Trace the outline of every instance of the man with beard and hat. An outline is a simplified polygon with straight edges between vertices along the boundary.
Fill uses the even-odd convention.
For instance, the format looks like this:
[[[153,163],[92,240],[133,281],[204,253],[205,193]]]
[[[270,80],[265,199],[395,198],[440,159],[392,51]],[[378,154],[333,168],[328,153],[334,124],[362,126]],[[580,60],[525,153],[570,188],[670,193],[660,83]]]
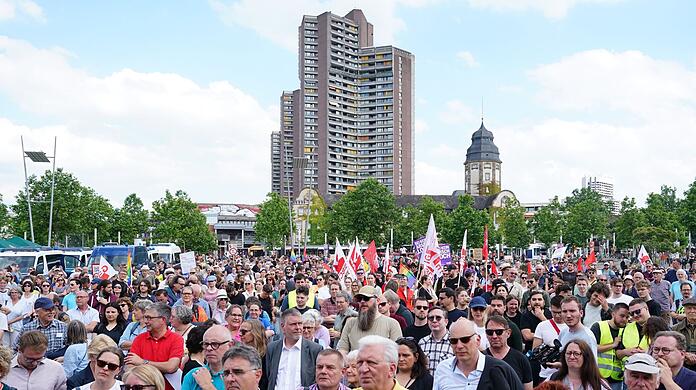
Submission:
[[[337,349],[345,353],[352,351],[358,348],[358,342],[362,337],[370,335],[377,335],[388,338],[394,341],[403,336],[398,322],[392,318],[379,313],[377,309],[377,299],[379,295],[379,289],[371,286],[362,286],[355,298],[359,304],[359,312],[357,318],[349,318],[344,325],[339,342],[338,341]]]

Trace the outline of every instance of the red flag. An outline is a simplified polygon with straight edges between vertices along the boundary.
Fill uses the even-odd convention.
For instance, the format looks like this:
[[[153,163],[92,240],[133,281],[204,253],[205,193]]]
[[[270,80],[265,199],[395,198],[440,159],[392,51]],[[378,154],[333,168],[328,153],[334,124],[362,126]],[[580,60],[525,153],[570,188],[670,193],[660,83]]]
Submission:
[[[370,272],[374,273],[379,270],[379,266],[377,262],[377,255],[376,248],[374,240],[372,240],[365,251],[363,253],[363,257],[368,263],[370,267]]]
[[[303,253],[303,260],[305,260],[307,256],[307,249],[305,245]]]
[[[531,261],[527,261],[527,274],[529,278],[531,276],[533,271],[532,272],[532,268]]]
[[[487,261],[488,259],[488,235],[487,224],[484,229],[484,238],[482,250],[482,255],[484,260]]]
[[[491,279],[497,278],[498,271],[497,268],[495,261],[492,261],[491,264],[491,271],[492,277]]]
[[[591,240],[591,244],[589,254],[585,262],[586,267],[588,267],[592,264],[596,262],[596,260],[597,260],[595,255],[593,242]]]
[[[580,272],[584,272],[584,265],[582,257],[579,257],[577,261],[577,271]]]

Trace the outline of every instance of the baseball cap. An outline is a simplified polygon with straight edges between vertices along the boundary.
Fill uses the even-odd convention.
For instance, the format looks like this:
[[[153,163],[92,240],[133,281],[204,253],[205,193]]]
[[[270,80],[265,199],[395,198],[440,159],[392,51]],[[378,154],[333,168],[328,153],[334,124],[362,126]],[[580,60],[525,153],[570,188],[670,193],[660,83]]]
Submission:
[[[215,275],[211,275],[206,278],[207,283],[208,282],[217,282],[217,277]]]
[[[41,297],[36,300],[34,304],[34,309],[42,309],[49,310],[54,308],[54,305],[51,299],[45,297]]]
[[[644,353],[638,353],[629,357],[625,365],[625,369],[637,372],[640,372],[648,374],[657,374],[661,369],[657,366],[657,362],[651,355]]]
[[[682,306],[695,305],[696,305],[696,298],[692,297],[693,298],[689,298],[682,301]]]
[[[95,278],[91,280],[91,284],[98,284],[102,282],[102,280],[98,278]]]
[[[469,307],[472,308],[486,308],[487,306],[485,299],[479,296],[476,296],[470,300]]]
[[[501,271],[507,268],[510,268],[511,266],[511,264],[506,262],[507,263],[503,263],[500,267],[500,269]]]
[[[382,295],[378,292],[376,287],[368,286],[364,286],[362,287],[361,287],[357,295],[355,296],[363,296],[369,298],[373,298]]]

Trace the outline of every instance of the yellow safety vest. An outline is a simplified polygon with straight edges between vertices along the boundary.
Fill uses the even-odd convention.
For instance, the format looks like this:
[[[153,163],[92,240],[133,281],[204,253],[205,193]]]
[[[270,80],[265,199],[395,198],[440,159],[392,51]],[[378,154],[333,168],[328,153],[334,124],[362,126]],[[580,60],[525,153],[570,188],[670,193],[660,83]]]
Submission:
[[[296,299],[296,290],[293,290],[288,293],[288,308],[293,308],[297,306]],[[315,297],[315,293],[311,290],[308,296],[307,307],[314,308]]]
[[[625,348],[633,348],[638,347],[647,351],[649,345],[647,337],[639,334],[636,322],[630,322],[625,326],[623,333],[622,342]],[[623,361],[624,363],[629,358],[624,356]]]
[[[600,374],[605,379],[611,378],[617,380],[623,380],[623,365],[621,360],[616,357],[615,349],[612,348],[604,352],[599,352],[597,360]],[[612,344],[614,341],[608,321],[599,321],[600,339],[599,345]],[[619,337],[622,337],[624,329],[619,329]]]

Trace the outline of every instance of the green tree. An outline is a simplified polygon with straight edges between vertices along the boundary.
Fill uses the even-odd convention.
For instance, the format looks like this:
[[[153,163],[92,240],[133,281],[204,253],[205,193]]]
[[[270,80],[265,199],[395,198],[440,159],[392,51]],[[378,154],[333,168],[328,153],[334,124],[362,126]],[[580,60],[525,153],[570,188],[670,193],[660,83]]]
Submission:
[[[443,241],[450,243],[452,249],[460,250],[465,231],[468,230],[467,241],[468,248],[480,248],[483,244],[484,226],[489,224],[489,234],[493,230],[491,220],[487,212],[482,210],[477,210],[473,208],[474,200],[470,195],[466,195],[458,197],[458,206],[449,214],[449,223],[443,227],[442,233]]]
[[[124,201],[123,207],[114,211],[113,232],[115,234],[121,233],[121,242],[129,244],[133,243],[135,239],[140,237],[147,231],[149,214],[144,208],[142,200],[135,194],[130,194]]]
[[[326,218],[327,206],[323,198],[314,192],[313,195],[310,206],[309,221],[309,230],[308,234],[310,243],[314,245],[319,245],[324,244],[325,234],[327,231],[327,220]]]
[[[377,245],[382,245],[389,241],[389,231],[398,219],[398,210],[396,206],[394,197],[386,187],[373,178],[368,178],[353,190],[342,196],[333,206],[327,217],[329,235],[332,239],[337,238],[342,242],[356,238],[368,242],[374,239]]]
[[[684,193],[684,199],[680,203],[679,212],[680,216],[680,220],[686,231],[687,236],[690,231],[692,234],[692,241],[694,238],[693,234],[696,234],[696,179]]]
[[[505,205],[500,210],[499,216],[500,220],[500,229],[504,239],[504,242],[508,247],[520,249],[526,249],[529,245],[531,241],[531,235],[528,229],[524,216],[524,208],[522,208],[518,201],[512,199],[508,199]]]
[[[644,245],[648,251],[665,252],[674,251],[674,247],[675,235],[674,231],[667,230],[659,227],[651,226],[642,226],[634,230],[634,240]]]
[[[549,204],[542,207],[540,209],[534,216],[531,222],[532,231],[536,240],[543,243],[549,248],[550,248],[552,244],[558,242],[562,234],[564,218],[563,219],[562,207],[557,197],[555,197]]]
[[[70,238],[70,242],[77,242],[83,235],[87,238],[86,245],[96,244],[90,241],[94,228],[98,229],[98,239],[106,241],[112,239],[111,223],[113,216],[113,209],[107,200],[99,195],[92,189],[81,184],[77,178],[70,173],[57,168],[55,182],[53,221],[52,229],[53,241],[62,242],[66,236]],[[52,171],[46,171],[41,177],[31,176],[28,181],[32,202],[32,213],[36,243],[45,245],[48,241],[48,230],[50,207]],[[13,233],[22,236],[30,231],[29,216],[26,195],[24,191],[20,191],[17,195],[15,204],[11,206],[13,216],[11,224]]]
[[[205,217],[184,191],[179,190],[173,196],[168,189],[164,197],[153,202],[152,220],[155,226],[153,233],[154,241],[159,242],[171,242],[178,243],[184,246],[186,250],[192,250],[199,253],[211,252],[217,248],[217,239],[208,228]]]
[[[601,236],[606,234],[610,212],[608,203],[604,202],[598,193],[588,188],[583,188],[579,190],[574,190],[571,196],[567,198],[565,203],[566,219],[566,229],[564,235],[564,241],[579,247],[585,247],[591,236]]]
[[[635,245],[639,244],[634,235],[634,233],[639,227],[646,226],[645,217],[639,208],[637,208],[635,199],[626,197],[622,200],[620,213],[617,219],[614,223],[614,228],[616,235],[616,246],[618,250],[631,248]]]
[[[277,193],[271,192],[260,206],[260,210],[256,218],[255,231],[257,239],[271,247],[282,247],[284,243],[284,238],[290,236],[290,222],[289,217],[288,202]]]

